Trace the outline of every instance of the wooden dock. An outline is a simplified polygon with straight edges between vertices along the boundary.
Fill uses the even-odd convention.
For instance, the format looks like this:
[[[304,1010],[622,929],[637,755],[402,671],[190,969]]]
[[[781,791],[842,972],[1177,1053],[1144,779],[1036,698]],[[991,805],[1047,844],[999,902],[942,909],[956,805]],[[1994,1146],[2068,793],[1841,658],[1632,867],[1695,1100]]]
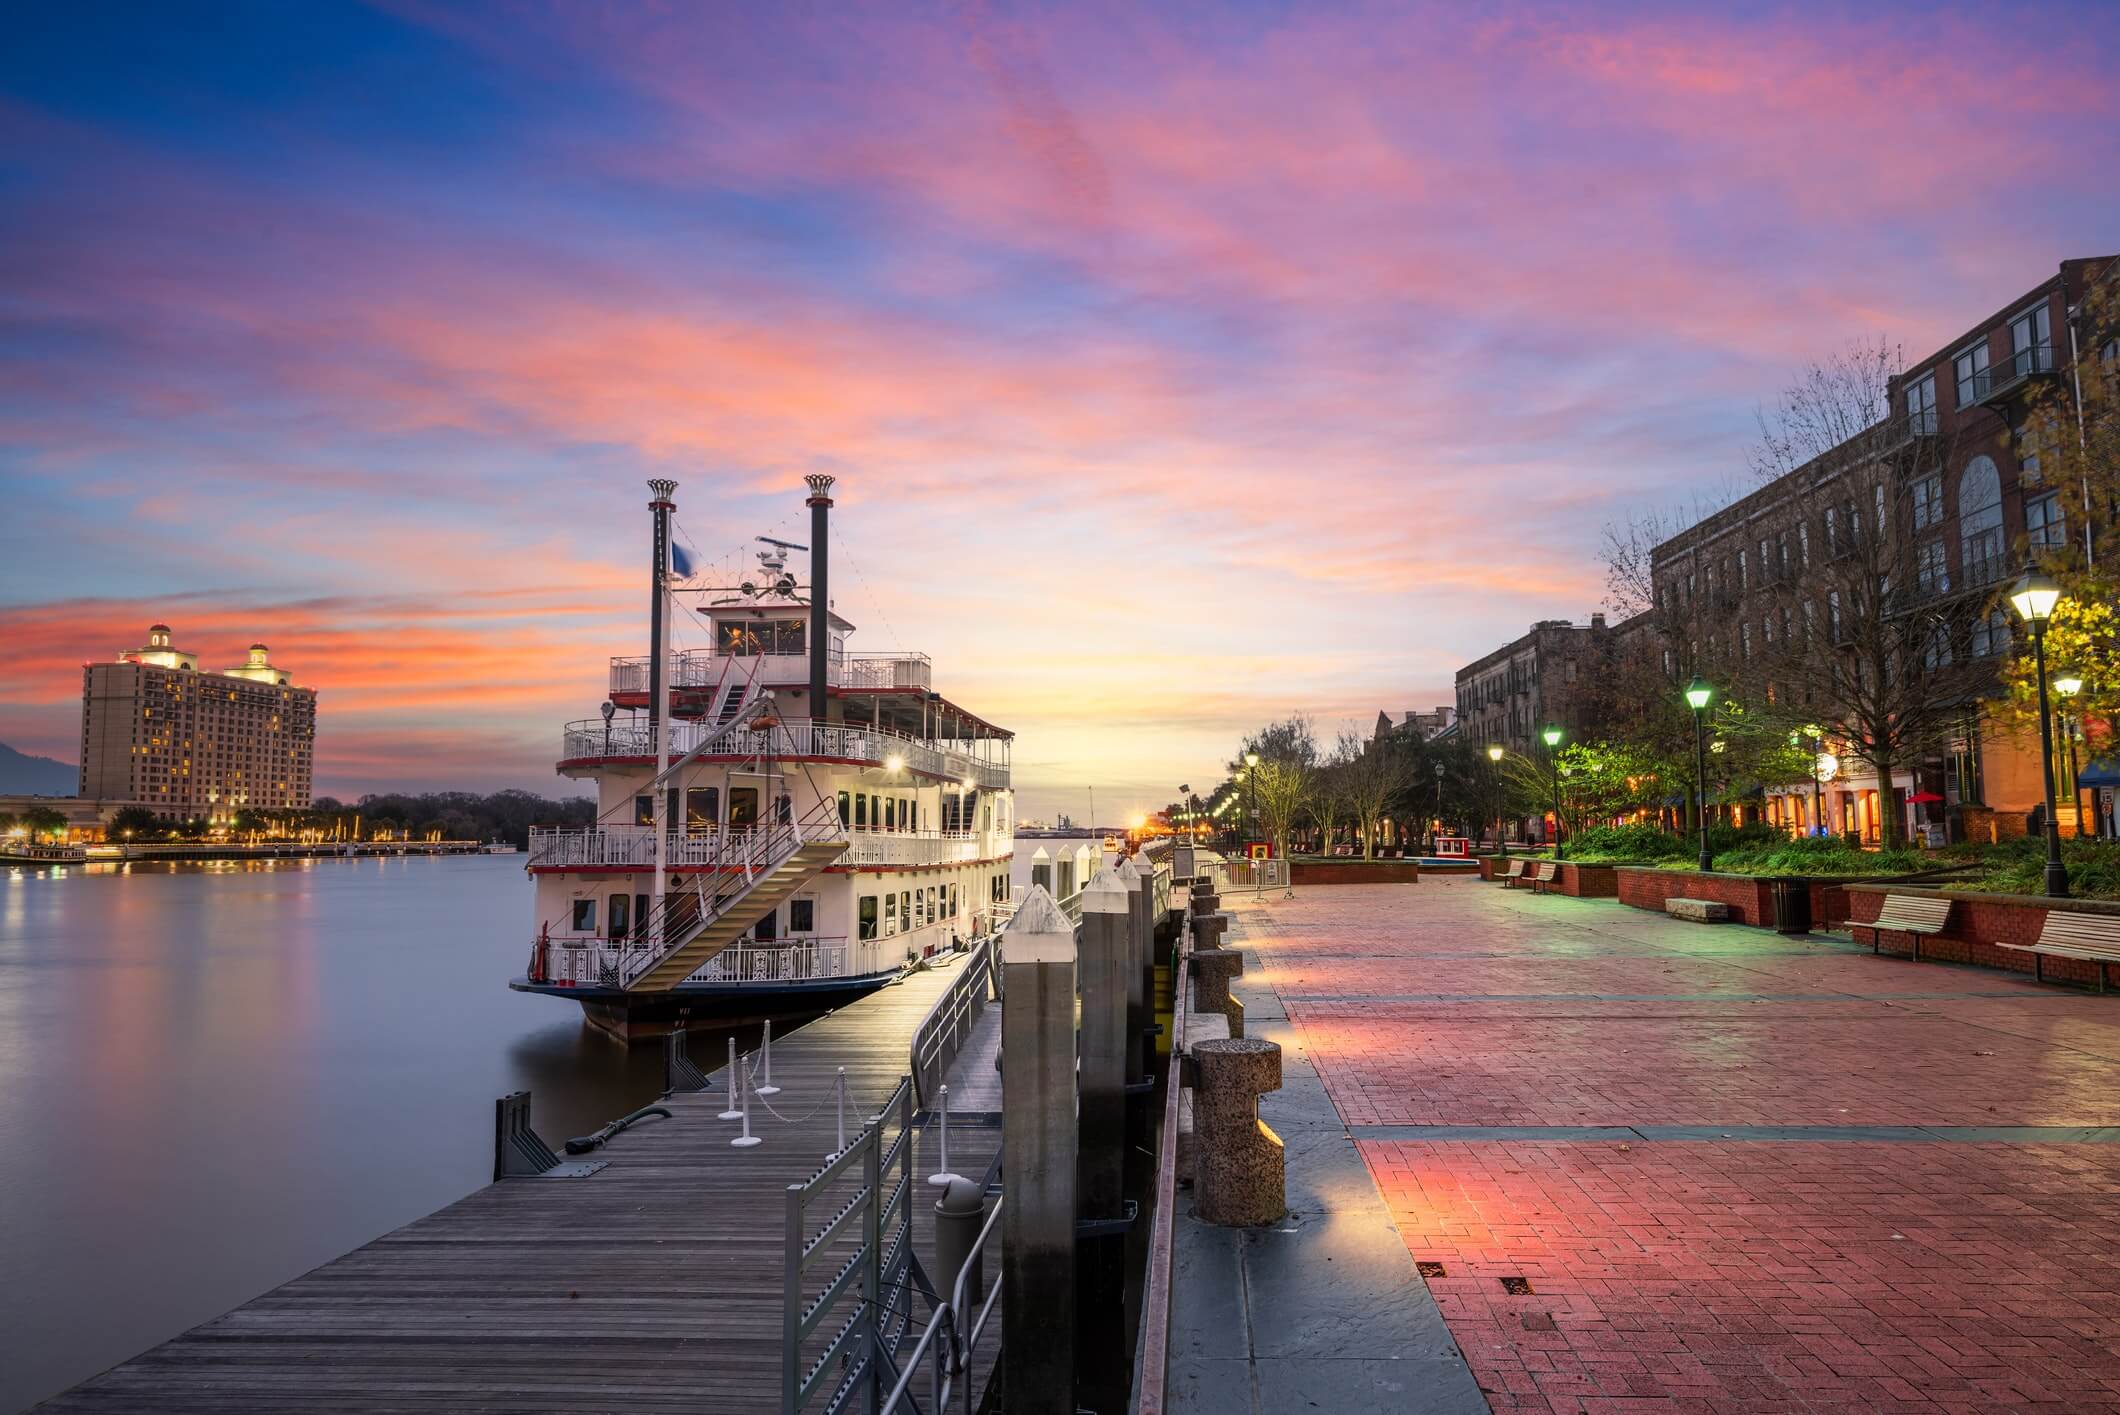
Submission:
[[[844,1066],[857,1126],[886,1101],[906,1072],[911,1034],[962,963],[914,974],[774,1043],[772,1105],[795,1124],[751,1105],[757,1148],[732,1148],[738,1124],[719,1120],[727,1079],[717,1070],[713,1090],[670,1098],[671,1119],[645,1121],[596,1153],[609,1167],[582,1179],[513,1179],[495,1183],[111,1369],[38,1407],[42,1411],[642,1411],[771,1412],[781,1405],[785,1187],[813,1175],[837,1140],[832,1080]],[[951,1131],[952,1168],[979,1175],[998,1144],[998,1130],[969,1124]],[[912,1202],[917,1251],[932,1275],[932,1189],[917,1183]],[[934,1159],[931,1133],[921,1135],[914,1174],[926,1175]]]

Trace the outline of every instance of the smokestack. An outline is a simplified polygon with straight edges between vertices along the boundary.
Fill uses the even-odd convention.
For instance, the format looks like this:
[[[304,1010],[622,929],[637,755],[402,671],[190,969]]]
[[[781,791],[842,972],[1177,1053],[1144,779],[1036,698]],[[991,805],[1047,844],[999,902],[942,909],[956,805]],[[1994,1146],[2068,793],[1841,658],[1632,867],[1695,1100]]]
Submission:
[[[810,672],[809,713],[813,722],[824,723],[829,719],[827,678],[830,640],[829,616],[828,513],[833,504],[830,494],[835,479],[827,474],[810,474],[805,478],[811,493],[806,502],[811,512],[810,550],[811,558]]]

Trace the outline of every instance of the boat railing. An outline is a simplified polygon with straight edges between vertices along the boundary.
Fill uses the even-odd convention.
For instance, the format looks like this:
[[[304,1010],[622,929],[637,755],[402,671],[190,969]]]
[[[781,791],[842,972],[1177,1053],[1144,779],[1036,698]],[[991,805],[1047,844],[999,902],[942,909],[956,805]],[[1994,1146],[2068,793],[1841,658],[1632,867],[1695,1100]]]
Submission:
[[[982,938],[975,943],[947,989],[938,997],[914,1032],[909,1048],[910,1072],[919,1106],[926,1109],[991,995],[994,950],[991,938]]]
[[[827,680],[836,687],[929,689],[932,682],[932,664],[928,654],[915,652],[837,653],[828,655]],[[674,690],[694,690],[714,686],[730,659],[765,658],[767,662],[765,681],[797,683],[807,680],[810,660],[806,653],[728,654],[710,648],[677,652],[669,660],[669,686]],[[640,694],[648,691],[651,662],[647,656],[621,656],[610,658],[609,689],[613,693]]]
[[[686,977],[685,983],[785,983],[872,975],[883,970],[879,949],[870,944],[854,945],[846,936],[801,936],[783,940],[739,940]],[[535,984],[566,987],[617,987],[629,976],[636,976],[658,952],[643,940],[600,938],[555,938],[539,940],[529,977]]]
[[[997,836],[989,832],[871,830],[858,828],[847,831],[849,846],[839,863],[854,865],[904,865],[917,866],[961,863],[995,857],[1008,853],[1005,840],[997,846]]]
[[[932,667],[928,655],[921,653],[858,653],[847,655],[838,682],[848,687],[927,689],[931,687]]]
[[[894,762],[902,769],[979,788],[1006,789],[1010,769],[948,746],[938,739],[915,738],[883,728],[818,723],[796,718],[731,732],[727,725],[687,720],[670,722],[669,751],[674,759],[696,753],[702,757],[815,757],[887,768]],[[656,755],[650,725],[644,720],[606,723],[597,718],[568,723],[563,730],[562,761],[581,761],[612,758],[646,758]]]

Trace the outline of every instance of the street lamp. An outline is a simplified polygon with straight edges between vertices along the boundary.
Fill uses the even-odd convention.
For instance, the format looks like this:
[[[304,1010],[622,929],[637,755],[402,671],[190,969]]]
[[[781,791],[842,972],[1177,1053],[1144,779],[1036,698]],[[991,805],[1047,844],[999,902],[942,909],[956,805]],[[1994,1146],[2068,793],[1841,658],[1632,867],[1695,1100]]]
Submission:
[[[1431,854],[1435,848],[1435,841],[1439,835],[1445,764],[1439,760],[1433,763],[1433,772],[1436,782],[1436,803],[1435,822],[1429,834]]]
[[[2059,833],[2054,804],[2055,792],[2051,714],[2044,651],[2044,633],[2062,593],[2060,584],[2030,565],[2008,598],[2019,616],[2031,627],[2034,641],[2041,733],[2047,856],[2045,868],[2045,893],[2051,897],[2068,897],[2067,871],[2061,859]]]
[[[2075,748],[2080,729],[2080,720],[2065,709],[2061,720],[2062,735],[2067,747],[2067,758],[2064,770],[2070,789],[2072,810],[2075,814],[2078,837],[2082,836],[2083,815]],[[2053,684],[2054,690],[2066,700],[2073,700],[2083,689],[2083,678],[2074,672],[2067,672],[2056,677]]]
[[[1507,845],[1503,827],[1502,809],[1503,803],[1498,781],[1498,765],[1504,754],[1504,747],[1499,743],[1491,743],[1487,749],[1487,755],[1492,765],[1491,771],[1496,789],[1495,801],[1496,811],[1495,821],[1497,850],[1502,858],[1507,859]]]
[[[1542,731],[1541,735],[1548,749],[1549,766],[1551,771],[1552,793],[1555,825],[1554,858],[1557,862],[1564,858],[1564,842],[1561,836],[1562,822],[1557,755],[1556,750],[1563,737],[1563,730],[1558,724],[1548,724]]]
[[[1697,673],[1686,689],[1684,695],[1694,714],[1696,726],[1696,810],[1699,827],[1699,845],[1698,868],[1704,873],[1712,871],[1712,858],[1709,842],[1705,794],[1705,710],[1713,696],[1713,688]]]
[[[1256,751],[1245,753],[1244,760],[1247,769],[1243,774],[1248,786],[1248,812],[1250,819],[1250,829],[1257,830],[1256,785],[1256,771],[1260,758]]]

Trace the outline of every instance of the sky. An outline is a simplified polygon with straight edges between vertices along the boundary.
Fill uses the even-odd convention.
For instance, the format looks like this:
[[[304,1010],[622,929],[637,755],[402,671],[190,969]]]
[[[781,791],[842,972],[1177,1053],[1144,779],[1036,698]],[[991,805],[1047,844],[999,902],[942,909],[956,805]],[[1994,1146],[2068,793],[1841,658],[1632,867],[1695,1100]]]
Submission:
[[[319,696],[318,791],[524,786],[555,793],[560,724],[595,714],[606,656],[646,651],[647,477],[675,478],[681,533],[708,560],[734,566],[756,534],[803,539],[802,475],[836,475],[835,600],[862,651],[926,651],[944,694],[1014,731],[1022,815],[1146,810],[1215,777],[1249,727],[1300,710],[1323,730],[1452,701],[1454,670],[1546,618],[1584,618],[1602,602],[1601,527],[1640,510],[1698,504],[1741,482],[1760,410],[1808,361],[1865,338],[1935,349],[2074,257],[2120,250],[2120,5],[1126,4],[183,4],[18,7],[0,73],[0,742],[73,761],[82,664],[138,645],[155,619],[216,667],[259,638]]]

